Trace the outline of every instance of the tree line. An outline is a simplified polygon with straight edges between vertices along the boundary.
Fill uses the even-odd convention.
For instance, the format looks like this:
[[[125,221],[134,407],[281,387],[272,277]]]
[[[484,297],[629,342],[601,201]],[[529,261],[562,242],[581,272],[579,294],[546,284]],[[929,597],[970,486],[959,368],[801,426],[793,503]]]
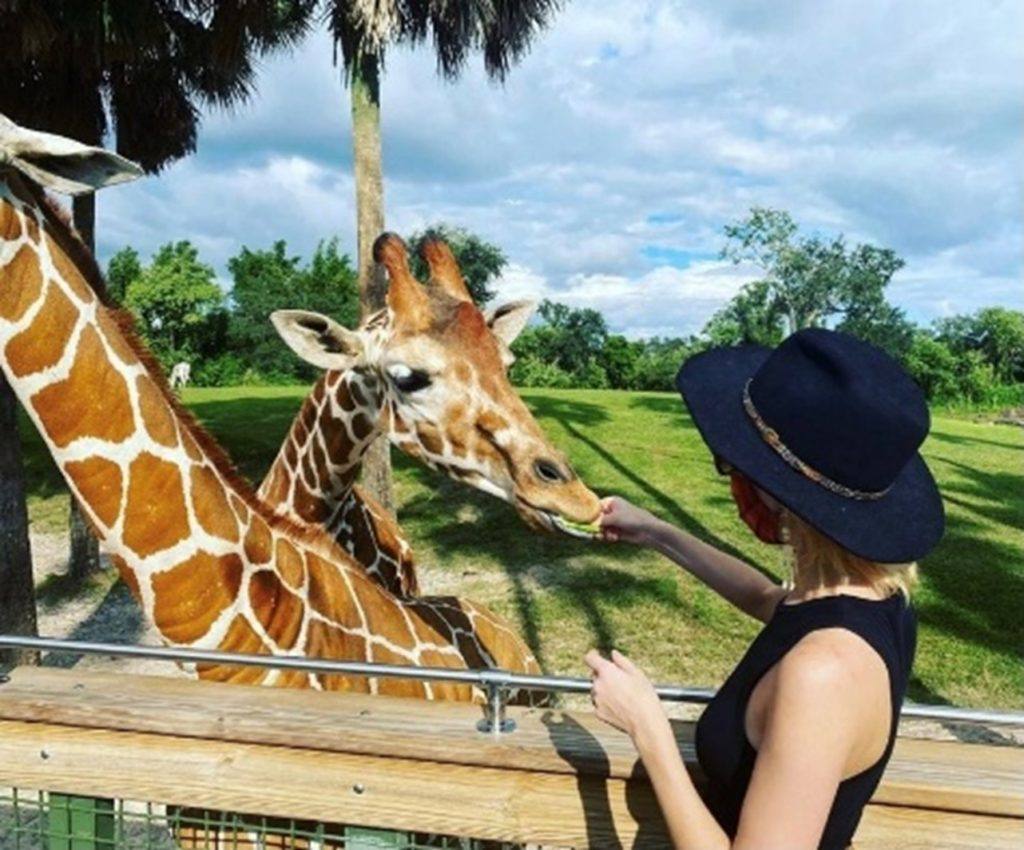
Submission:
[[[1024,404],[1024,312],[993,306],[971,313],[940,319],[926,327],[916,325],[886,299],[886,291],[895,273],[905,265],[893,250],[869,244],[850,245],[843,236],[805,235],[786,211],[755,207],[741,220],[725,226],[721,258],[760,270],[760,276],[746,285],[695,334],[677,338],[634,341],[611,333],[599,312],[546,303],[541,308],[542,324],[527,330],[513,348],[519,356],[512,373],[517,382],[537,386],[669,390],[682,360],[710,347],[750,343],[774,346],[793,331],[814,326],[830,327],[858,336],[886,350],[908,369],[933,403],[986,406]]]
[[[688,357],[713,346],[752,343],[774,346],[794,330],[815,326],[835,327],[881,346],[904,364],[935,404],[1018,405],[1024,398],[1024,313],[999,306],[941,319],[926,328],[916,325],[886,299],[887,286],[905,262],[890,249],[867,244],[850,245],[843,237],[804,236],[788,212],[755,207],[745,218],[726,227],[721,257],[761,270],[761,275],[746,285],[695,334],[673,338],[630,339],[611,332],[601,312],[544,300],[536,319],[513,344],[512,380],[520,386],[671,391],[679,365]],[[307,263],[289,253],[283,240],[266,249],[244,248],[227,262],[232,286],[226,293],[190,242],[168,243],[144,266],[135,250],[126,247],[111,259],[106,273],[112,294],[137,316],[143,334],[167,369],[182,359],[193,364],[193,380],[203,386],[311,381],[315,373],[280,343],[267,318],[272,311],[289,308],[316,310],[354,327],[360,314],[357,270],[335,240],[322,241]],[[444,238],[452,247],[476,301],[482,307],[495,297],[494,287],[508,261],[500,248],[465,230],[441,223],[408,237],[414,249],[427,236]],[[413,270],[425,279],[427,269],[417,266]]]

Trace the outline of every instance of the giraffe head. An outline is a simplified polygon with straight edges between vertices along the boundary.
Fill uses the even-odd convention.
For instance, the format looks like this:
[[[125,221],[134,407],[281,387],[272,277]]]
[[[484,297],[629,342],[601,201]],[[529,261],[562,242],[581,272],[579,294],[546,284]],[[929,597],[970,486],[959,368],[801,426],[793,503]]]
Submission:
[[[356,398],[365,398],[371,412],[357,438],[369,441],[371,420],[375,430],[386,429],[393,443],[410,455],[451,476],[511,503],[530,526],[578,535],[572,525],[592,523],[601,509],[596,495],[581,482],[563,455],[551,445],[508,379],[507,368],[513,360],[509,346],[528,321],[534,306],[531,302],[513,302],[484,313],[474,305],[451,250],[442,241],[426,241],[421,251],[430,271],[430,282],[424,286],[411,275],[405,243],[393,234],[383,234],[374,245],[374,258],[388,270],[387,310],[370,317],[354,330],[346,329],[328,317],[303,311],[279,311],[271,317],[282,337],[301,358],[328,371],[328,388],[337,380],[358,380]]]

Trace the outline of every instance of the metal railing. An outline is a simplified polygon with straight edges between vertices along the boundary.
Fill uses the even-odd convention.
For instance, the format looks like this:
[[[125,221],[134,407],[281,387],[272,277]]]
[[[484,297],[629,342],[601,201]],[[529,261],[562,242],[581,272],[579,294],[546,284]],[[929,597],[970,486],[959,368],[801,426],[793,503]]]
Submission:
[[[458,669],[397,665],[300,657],[255,655],[211,650],[148,646],[8,635],[0,635],[0,649],[15,649],[160,660],[182,663],[211,664],[291,670],[310,673],[464,683],[482,688],[487,696],[485,717],[478,725],[479,731],[497,735],[513,731],[516,725],[505,713],[511,692],[529,690],[562,693],[590,694],[592,683],[588,678],[521,674],[499,669]],[[1024,727],[1024,712],[1004,711],[911,703],[905,702],[901,709],[901,717],[939,721]],[[706,704],[715,696],[714,689],[659,685],[655,689],[660,699],[671,702]],[[1,685],[7,678],[0,676]]]

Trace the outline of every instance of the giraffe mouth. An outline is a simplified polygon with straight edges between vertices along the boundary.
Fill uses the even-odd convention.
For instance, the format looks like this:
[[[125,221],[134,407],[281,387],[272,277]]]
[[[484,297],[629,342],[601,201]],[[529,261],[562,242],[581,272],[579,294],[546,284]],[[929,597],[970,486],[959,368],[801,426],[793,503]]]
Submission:
[[[595,520],[589,523],[580,523],[572,521],[553,513],[549,513],[548,517],[554,528],[560,532],[573,537],[590,540],[599,538],[601,534],[599,521]]]
[[[578,539],[595,540],[601,537],[599,517],[588,523],[582,523],[570,520],[559,514],[547,509],[536,506],[517,495],[516,500],[521,514],[526,514],[538,525],[544,530],[564,534]]]

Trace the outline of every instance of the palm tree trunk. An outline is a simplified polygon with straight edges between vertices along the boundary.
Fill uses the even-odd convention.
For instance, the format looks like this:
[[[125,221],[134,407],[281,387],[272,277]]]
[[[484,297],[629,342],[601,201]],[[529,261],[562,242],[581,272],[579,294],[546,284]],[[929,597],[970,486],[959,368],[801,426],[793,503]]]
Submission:
[[[384,228],[384,214],[380,122],[380,84],[378,63],[376,57],[365,57],[354,63],[350,83],[354,152],[354,174],[356,190],[357,247],[361,312],[363,317],[385,307],[386,281],[373,259],[372,245]],[[364,486],[388,511],[394,512],[391,481],[390,444],[385,434],[375,441],[365,455],[362,469]]]
[[[37,635],[36,607],[25,495],[25,484],[17,417],[18,403],[4,375],[0,372],[0,475],[0,633],[28,635]],[[38,663],[38,656],[36,652],[0,651],[0,665]]]
[[[68,574],[77,579],[82,579],[98,571],[101,567],[98,544],[83,516],[79,505],[72,495],[69,512],[69,538],[70,550],[68,564]],[[73,220],[75,228],[92,254],[95,250],[95,195],[91,193],[73,198]]]

